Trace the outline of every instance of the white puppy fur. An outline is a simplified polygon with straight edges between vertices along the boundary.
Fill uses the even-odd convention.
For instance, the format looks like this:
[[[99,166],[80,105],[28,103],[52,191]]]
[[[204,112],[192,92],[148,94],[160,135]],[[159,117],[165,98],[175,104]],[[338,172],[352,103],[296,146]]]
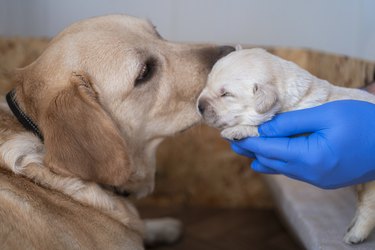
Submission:
[[[375,103],[375,96],[362,90],[345,88],[332,85],[327,81],[317,78],[295,64],[273,55],[262,49],[252,49],[238,50],[219,60],[214,66],[209,76],[207,85],[198,99],[198,108],[207,124],[220,129],[223,137],[230,139],[239,139],[250,136],[258,136],[257,126],[270,119],[277,113],[312,107],[331,101],[343,99],[350,99],[361,100]],[[344,239],[346,243],[353,244],[361,242],[365,240],[375,225],[375,181],[360,186],[362,192],[358,192],[359,198],[359,203],[356,215]]]

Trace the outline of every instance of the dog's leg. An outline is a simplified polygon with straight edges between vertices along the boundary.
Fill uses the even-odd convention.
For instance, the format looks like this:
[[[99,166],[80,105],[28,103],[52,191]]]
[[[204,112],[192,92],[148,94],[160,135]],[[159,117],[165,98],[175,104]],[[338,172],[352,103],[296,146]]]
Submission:
[[[372,94],[375,94],[375,81],[366,86],[365,90]]]
[[[8,139],[7,141],[0,144],[0,157],[3,161],[3,165],[13,172],[24,176],[45,187],[60,191],[79,202],[96,208],[116,220],[142,234],[144,229],[142,221],[140,220],[137,212],[133,205],[122,197],[118,197],[105,190],[95,183],[86,182],[77,178],[60,176],[54,173],[43,164],[44,150],[43,145],[38,138],[30,133],[19,133]]]
[[[141,234],[145,233],[144,232],[143,224],[139,217],[137,210],[132,204],[122,197],[118,197],[105,190],[95,183],[86,182],[76,178],[58,176],[43,165],[31,162],[24,167],[21,174],[41,185],[45,187],[60,191],[79,202],[93,207],[99,210],[128,227],[131,228]]]
[[[165,217],[167,218],[149,219],[144,219],[145,227],[145,232],[144,241],[147,246],[154,246],[164,244],[170,244],[174,243],[180,239],[182,235],[183,229],[182,223],[178,220],[171,218]]]
[[[358,201],[359,201],[357,209],[355,216],[352,221],[344,238],[344,241],[349,244],[356,244],[361,242],[365,240],[373,229],[375,225],[375,182],[372,182],[361,185],[363,186],[363,190],[358,191]]]
[[[221,136],[230,140],[239,140],[246,137],[250,137],[259,136],[258,129],[258,127],[256,126],[251,126],[241,125],[237,125],[239,126],[231,127],[227,128],[221,131]]]

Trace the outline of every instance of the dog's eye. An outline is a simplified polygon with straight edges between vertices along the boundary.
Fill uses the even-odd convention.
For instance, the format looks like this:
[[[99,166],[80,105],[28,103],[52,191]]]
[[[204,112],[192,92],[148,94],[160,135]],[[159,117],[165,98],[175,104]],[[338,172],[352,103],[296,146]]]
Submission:
[[[135,81],[135,86],[138,86],[146,82],[152,77],[154,69],[155,64],[153,60],[150,60],[148,61],[141,66],[143,67],[141,67],[137,77]]]

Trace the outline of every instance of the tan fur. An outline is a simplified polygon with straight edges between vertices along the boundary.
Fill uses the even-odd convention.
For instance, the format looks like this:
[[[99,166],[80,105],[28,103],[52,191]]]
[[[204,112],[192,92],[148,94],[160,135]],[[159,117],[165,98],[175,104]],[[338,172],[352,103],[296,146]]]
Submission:
[[[239,139],[250,136],[258,136],[258,125],[272,118],[276,113],[313,107],[330,101],[348,99],[360,100],[375,103],[375,95],[362,90],[335,86],[324,80],[317,78],[295,64],[275,56],[262,49],[249,49],[234,52],[218,61],[210,74],[206,88],[202,92],[198,100],[198,106],[206,122],[211,125],[221,129],[221,135],[229,139]],[[358,194],[359,201],[356,214],[344,238],[345,242],[351,244],[359,243],[365,240],[375,225],[375,181],[361,185],[362,189]],[[219,95],[224,91],[226,96]]]
[[[47,150],[44,161],[52,170],[58,173],[79,177],[84,180],[88,180],[108,185],[118,186],[126,182],[133,171],[134,167],[127,154],[128,148],[117,127],[100,105],[98,99],[98,94],[93,91],[90,81],[82,75],[74,74],[70,81],[70,86],[60,91],[54,98],[43,116],[39,119],[44,137],[44,143]]]
[[[21,108],[39,127],[44,137],[44,144],[38,137],[22,128],[5,103],[4,98],[0,100],[0,167],[0,213],[2,220],[0,224],[0,249],[143,249],[142,238],[148,243],[159,242],[173,242],[181,235],[180,222],[170,219],[142,222],[133,206],[127,199],[112,192],[115,188],[118,192],[126,191],[139,198],[152,192],[154,186],[155,158],[156,147],[166,137],[190,127],[200,119],[195,109],[195,102],[206,81],[207,74],[216,60],[231,49],[208,45],[196,45],[171,43],[161,38],[149,22],[125,15],[112,15],[89,19],[73,24],[55,37],[42,55],[33,63],[17,72],[16,100]],[[143,76],[142,71],[151,73]]]

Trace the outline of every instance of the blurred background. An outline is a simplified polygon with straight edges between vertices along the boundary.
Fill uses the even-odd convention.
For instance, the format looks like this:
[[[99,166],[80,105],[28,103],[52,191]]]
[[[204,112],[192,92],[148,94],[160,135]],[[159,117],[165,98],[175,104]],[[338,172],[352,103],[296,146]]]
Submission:
[[[316,0],[312,1],[302,0],[208,0],[157,0],[153,1],[145,0],[130,1],[122,0],[66,0],[62,1],[44,0],[0,0],[0,35],[13,36],[43,36],[52,37],[65,26],[80,19],[98,15],[113,13],[124,13],[149,19],[156,25],[159,31],[165,38],[176,41],[215,42],[224,44],[229,43],[236,43],[269,46],[308,48],[361,58],[375,60],[375,0]]]
[[[148,19],[156,26],[160,34],[168,40],[186,42],[211,42],[219,44],[238,44],[265,47],[272,53],[296,63],[318,77],[339,85],[349,87],[366,87],[375,81],[375,0],[174,0],[27,0],[0,0],[0,94],[4,94],[15,85],[13,70],[27,65],[34,61],[46,47],[51,37],[73,22],[89,17],[114,13],[122,13]],[[227,142],[221,138],[218,131],[202,124],[168,139],[160,145],[157,156],[156,188],[153,195],[136,203],[143,217],[173,216],[183,220],[186,229],[184,240],[171,248],[157,248],[157,250],[168,249],[187,250],[253,249],[292,250],[303,249],[295,237],[302,241],[298,234],[290,232],[277,212],[282,210],[273,197],[286,200],[284,195],[269,191],[273,180],[265,182],[263,176],[252,171],[249,167],[251,159],[239,156],[232,152]],[[328,231],[338,233],[338,239],[332,238],[333,243],[341,242],[341,229]],[[309,232],[307,239],[314,238],[311,229],[293,231]],[[293,229],[296,220],[286,220],[288,226]],[[319,225],[317,230],[325,233],[323,225]],[[300,215],[291,214],[292,218],[300,218]],[[315,218],[327,218],[318,214]],[[298,199],[290,204],[299,204]]]

